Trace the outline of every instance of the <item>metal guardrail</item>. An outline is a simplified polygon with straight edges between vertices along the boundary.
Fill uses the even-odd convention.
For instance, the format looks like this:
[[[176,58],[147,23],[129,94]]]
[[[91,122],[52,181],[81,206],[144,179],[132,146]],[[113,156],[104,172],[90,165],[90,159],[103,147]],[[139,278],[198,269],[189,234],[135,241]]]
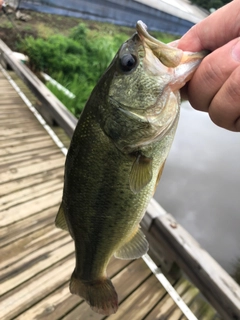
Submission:
[[[199,245],[188,232],[177,223],[172,216],[165,211],[153,198],[149,205],[141,224],[148,238],[154,259],[159,261],[159,256],[164,256],[171,261],[175,261],[207,299],[223,318],[225,320],[240,320],[240,287],[220,265],[203,249]],[[77,120],[65,107],[44,85],[28,68],[17,60],[13,55],[12,51],[0,39],[0,49],[1,59],[7,63],[27,85],[30,89],[38,98],[42,102],[45,112],[49,112],[56,121],[66,132],[71,137],[77,122]]]

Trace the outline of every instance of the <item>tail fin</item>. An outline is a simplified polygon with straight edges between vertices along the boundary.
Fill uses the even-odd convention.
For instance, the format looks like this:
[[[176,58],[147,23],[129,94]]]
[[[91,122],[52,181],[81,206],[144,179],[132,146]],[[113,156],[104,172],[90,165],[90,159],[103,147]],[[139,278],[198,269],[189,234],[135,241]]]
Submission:
[[[110,279],[104,278],[98,280],[90,281],[82,281],[77,278],[74,271],[70,282],[70,292],[79,296],[85,299],[86,301],[95,312],[105,315],[110,315],[117,312],[118,307],[118,297],[114,287]]]

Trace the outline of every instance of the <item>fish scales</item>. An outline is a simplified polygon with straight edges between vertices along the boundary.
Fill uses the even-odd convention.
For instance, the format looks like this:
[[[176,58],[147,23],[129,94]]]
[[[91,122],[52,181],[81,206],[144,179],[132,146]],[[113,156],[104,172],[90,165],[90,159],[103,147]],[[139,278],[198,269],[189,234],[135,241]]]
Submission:
[[[90,125],[87,120],[89,131],[87,135],[80,122],[76,130],[77,134],[73,138],[66,164],[66,168],[65,175],[69,181],[77,181],[78,189],[78,193],[74,198],[76,202],[72,201],[68,203],[69,220],[71,220],[71,232],[74,236],[75,241],[81,243],[81,237],[85,237],[89,239],[88,246],[84,253],[84,264],[81,268],[85,267],[83,278],[87,279],[92,278],[93,274],[89,275],[87,274],[95,272],[98,276],[99,272],[95,267],[92,260],[92,254],[96,257],[95,261],[101,266],[100,260],[107,263],[111,256],[106,249],[110,244],[113,238],[112,249],[113,253],[117,248],[116,239],[124,240],[125,234],[131,232],[139,223],[145,211],[145,206],[152,194],[150,190],[143,189],[137,196],[129,189],[129,177],[132,166],[132,158],[120,152],[110,140],[102,131],[98,123],[94,123],[93,118]],[[64,192],[75,196],[76,190],[75,184],[65,182],[66,188]],[[136,221],[134,225],[127,223],[130,217],[135,214]],[[85,204],[80,207],[84,214],[75,215],[75,211],[79,208],[79,204]],[[84,163],[85,167],[79,168],[79,163]],[[85,250],[76,247],[76,251]],[[69,153],[73,150],[75,155]],[[151,182],[153,188],[155,182]],[[90,144],[92,149],[87,148]],[[87,109],[83,112],[87,113]],[[113,209],[115,214],[112,214]],[[84,124],[84,114],[83,119]]]
[[[76,264],[70,282],[70,291],[85,299],[93,310],[104,315],[109,315],[116,312],[118,307],[117,294],[107,274],[107,266],[112,256],[122,259],[137,259],[148,251],[148,242],[140,229],[139,224],[154,193],[175,134],[179,115],[180,97],[179,90],[192,75],[205,53],[187,53],[159,42],[147,33],[145,26],[140,20],[137,24],[137,32],[121,47],[110,65],[95,87],[81,115],[73,136],[66,160],[62,203],[56,218],[56,226],[69,231],[75,243]]]

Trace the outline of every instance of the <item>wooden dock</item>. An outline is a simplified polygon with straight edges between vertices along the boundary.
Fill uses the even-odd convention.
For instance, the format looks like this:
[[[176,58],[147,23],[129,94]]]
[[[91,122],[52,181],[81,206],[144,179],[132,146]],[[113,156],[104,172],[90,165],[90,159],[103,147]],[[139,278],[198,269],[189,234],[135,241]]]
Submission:
[[[4,75],[0,72],[0,176],[0,319],[31,319],[59,319],[70,320],[105,319],[105,317],[92,312],[88,305],[78,297],[70,294],[68,287],[70,277],[74,267],[74,252],[73,241],[67,233],[55,228],[54,223],[55,216],[61,199],[63,182],[63,167],[65,158],[62,152],[16,92]],[[109,266],[108,273],[112,279],[119,296],[120,306],[116,315],[110,316],[109,319],[143,319],[147,320],[160,319],[188,319],[183,313],[142,259],[131,261],[113,259]],[[177,292],[192,311],[196,319],[220,319],[215,311],[200,295],[199,290],[183,277],[179,277],[169,280]],[[31,99],[35,99],[18,79],[23,91],[26,90]]]

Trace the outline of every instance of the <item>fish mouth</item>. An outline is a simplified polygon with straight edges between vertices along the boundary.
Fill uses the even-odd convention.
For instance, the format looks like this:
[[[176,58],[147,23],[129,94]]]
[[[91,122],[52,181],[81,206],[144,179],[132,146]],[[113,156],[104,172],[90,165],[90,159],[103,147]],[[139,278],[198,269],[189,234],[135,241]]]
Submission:
[[[150,49],[153,53],[161,62],[165,66],[170,68],[174,68],[182,64],[194,61],[200,61],[205,57],[208,52],[204,51],[196,52],[185,52],[180,49],[173,47],[158,40],[150,35],[147,31],[147,26],[140,19],[136,25],[136,29],[139,36],[144,45]]]

